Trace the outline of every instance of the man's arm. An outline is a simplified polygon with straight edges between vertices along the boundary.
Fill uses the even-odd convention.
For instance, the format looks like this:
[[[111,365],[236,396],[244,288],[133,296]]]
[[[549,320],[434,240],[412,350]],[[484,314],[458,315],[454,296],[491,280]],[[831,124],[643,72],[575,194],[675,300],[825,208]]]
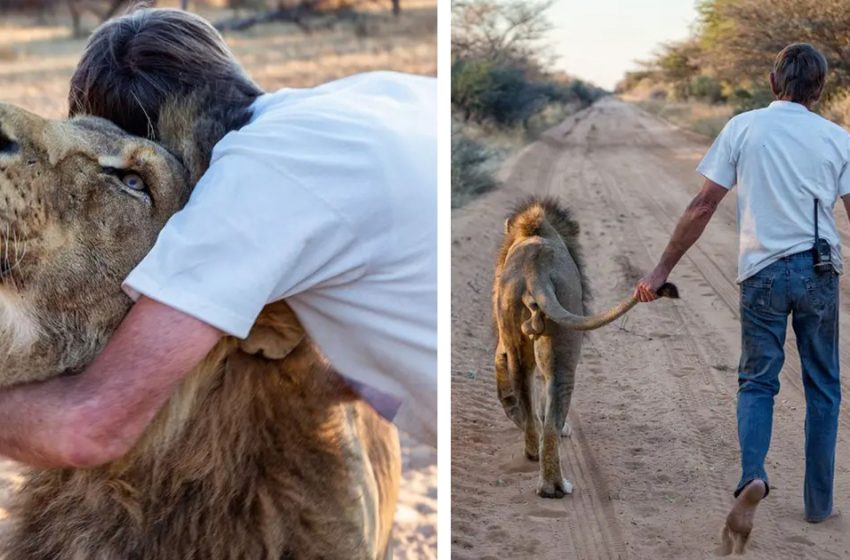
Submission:
[[[727,193],[728,189],[706,178],[702,189],[691,202],[682,215],[667,246],[654,270],[639,280],[635,289],[635,297],[642,302],[648,302],[657,299],[656,291],[666,282],[669,275],[672,270],[687,251],[699,238],[715,212],[720,202]]]
[[[181,380],[212,348],[222,335],[220,331],[183,313],[143,296],[132,308],[102,352],[82,374],[13,387],[0,391],[0,454],[38,467],[93,467],[115,460],[129,451]]]

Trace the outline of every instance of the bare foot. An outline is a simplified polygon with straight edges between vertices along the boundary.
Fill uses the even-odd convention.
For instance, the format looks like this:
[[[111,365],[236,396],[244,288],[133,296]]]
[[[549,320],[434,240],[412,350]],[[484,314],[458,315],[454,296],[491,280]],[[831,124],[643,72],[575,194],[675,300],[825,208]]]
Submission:
[[[830,514],[824,518],[820,519],[806,519],[807,522],[814,524],[822,523],[831,519],[841,516],[841,512],[835,507]]]
[[[753,526],[754,517],[757,506],[766,494],[767,488],[764,481],[756,479],[746,486],[736,499],[735,503],[727,517],[721,536],[721,546],[718,554],[725,556],[733,553],[738,554],[744,554]]]

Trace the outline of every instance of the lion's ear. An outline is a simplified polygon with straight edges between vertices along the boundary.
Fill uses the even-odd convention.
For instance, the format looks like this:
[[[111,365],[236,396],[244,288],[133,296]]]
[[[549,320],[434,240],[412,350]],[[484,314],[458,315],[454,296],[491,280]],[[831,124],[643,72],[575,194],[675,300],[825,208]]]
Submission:
[[[504,222],[504,232],[505,234],[509,233],[510,225],[510,218],[506,218]]]
[[[303,328],[292,310],[283,302],[278,302],[266,306],[246,339],[240,341],[240,349],[249,354],[258,355],[267,359],[276,360],[283,359],[293,351],[301,342],[305,336]]]

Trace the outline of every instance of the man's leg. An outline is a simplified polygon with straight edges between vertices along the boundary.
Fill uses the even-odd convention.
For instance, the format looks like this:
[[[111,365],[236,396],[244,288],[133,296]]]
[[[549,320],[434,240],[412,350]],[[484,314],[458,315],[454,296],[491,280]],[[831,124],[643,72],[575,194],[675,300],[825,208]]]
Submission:
[[[805,279],[805,290],[797,300],[793,315],[793,326],[797,339],[797,346],[800,354],[806,401],[805,440],[806,463],[804,493],[805,517],[809,522],[821,522],[832,513],[834,467],[839,408],[841,396],[840,389],[838,343],[838,276],[830,272],[823,274],[812,273],[811,277]]]
[[[752,480],[762,480],[767,484],[767,475],[764,464],[771,440],[774,398],[780,389],[779,375],[784,362],[784,346],[787,324],[788,305],[787,300],[787,280],[782,273],[774,278],[767,273],[775,268],[771,266],[751,279],[746,280],[741,286],[741,313],[742,347],[739,369],[739,384],[737,410],[739,444],[741,451],[742,476],[735,491],[736,498]]]
[[[770,445],[774,397],[779,391],[779,373],[784,362],[784,345],[789,307],[785,263],[780,261],[744,282],[741,287],[741,310],[742,350],[739,368],[739,384],[737,413],[742,475],[735,492],[736,501],[726,520],[721,537],[720,554],[743,553],[751,532],[756,508],[769,491],[764,463]]]

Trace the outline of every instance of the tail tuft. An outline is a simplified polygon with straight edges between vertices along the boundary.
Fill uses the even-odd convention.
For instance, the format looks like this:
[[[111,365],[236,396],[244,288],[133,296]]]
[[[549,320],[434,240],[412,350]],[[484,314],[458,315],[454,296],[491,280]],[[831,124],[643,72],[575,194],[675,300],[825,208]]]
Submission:
[[[662,285],[656,292],[659,297],[664,297],[672,299],[679,299],[679,292],[677,286],[669,282]]]

